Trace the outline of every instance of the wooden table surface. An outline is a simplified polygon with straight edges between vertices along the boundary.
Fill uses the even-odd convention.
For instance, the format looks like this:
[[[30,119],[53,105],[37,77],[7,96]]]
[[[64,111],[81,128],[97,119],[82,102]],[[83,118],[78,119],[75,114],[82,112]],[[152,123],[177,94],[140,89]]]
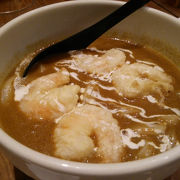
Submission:
[[[8,161],[7,157],[5,157],[0,151],[0,180],[33,180],[33,179],[27,176],[21,172],[21,171],[14,167],[13,166],[10,161]],[[163,11],[172,15],[178,18],[179,16],[180,18],[180,8],[178,8],[180,5],[180,0],[153,0],[146,5],[149,6],[159,10]],[[8,14],[0,14],[0,27],[2,26],[14,18],[24,13],[37,8],[40,7],[50,4],[56,3],[59,2],[68,1],[66,0],[32,0],[32,3],[32,4],[25,9],[21,11]],[[165,180],[180,180],[180,171],[178,171],[170,177]],[[5,1],[7,0],[0,0],[0,11],[4,6],[8,6],[7,5]],[[18,1],[21,3],[22,3],[23,0]]]

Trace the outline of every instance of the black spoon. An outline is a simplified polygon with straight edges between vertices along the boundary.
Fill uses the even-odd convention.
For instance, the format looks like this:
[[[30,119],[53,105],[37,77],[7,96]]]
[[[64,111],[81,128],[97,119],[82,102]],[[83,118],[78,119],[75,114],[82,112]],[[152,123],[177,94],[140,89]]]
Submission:
[[[122,20],[143,6],[151,0],[129,0],[128,2],[100,21],[86,29],[64,40],[50,46],[41,51],[40,53],[35,56],[26,68],[24,72],[23,77],[25,77],[32,66],[37,62],[41,60],[45,57],[49,55],[57,53],[66,52],[70,50],[77,50],[86,48],[89,45],[104,33],[115,25]]]

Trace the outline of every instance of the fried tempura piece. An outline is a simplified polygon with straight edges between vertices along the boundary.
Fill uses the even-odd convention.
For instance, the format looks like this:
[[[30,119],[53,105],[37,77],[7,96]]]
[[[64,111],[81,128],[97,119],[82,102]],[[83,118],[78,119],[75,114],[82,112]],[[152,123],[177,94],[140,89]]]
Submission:
[[[121,159],[123,150],[121,137],[120,134],[120,129],[117,120],[113,118],[110,112],[99,107],[92,105],[84,105],[76,108],[71,112],[63,116],[60,120],[54,132],[55,154],[58,157],[69,160],[74,160],[81,161],[91,156],[95,153],[102,158],[102,162],[117,162]],[[96,144],[95,144],[94,140],[92,136],[95,136]]]
[[[168,94],[169,92],[173,91],[172,78],[164,72],[159,69],[158,68],[143,64],[139,63],[129,64],[125,64],[120,68],[113,73],[112,77],[113,83],[119,93],[123,93],[121,94],[129,98],[142,97],[146,95],[152,94],[156,94],[160,96],[161,97],[164,95]]]
[[[20,110],[24,112],[25,114],[34,119],[38,119],[54,120],[63,114],[72,110],[76,105],[79,97],[78,98],[78,93],[80,89],[81,88],[77,85],[64,85],[68,83],[69,83],[69,74],[67,70],[64,69],[59,72],[54,73],[40,77],[31,82],[28,86],[29,88],[29,92],[22,99],[19,103]]]
[[[126,57],[124,53],[121,50],[117,49],[111,49],[107,51],[101,56],[95,55],[82,54],[84,53],[77,54],[72,56],[76,61],[78,67],[89,73],[100,74],[109,73],[116,68],[122,66],[125,62]]]

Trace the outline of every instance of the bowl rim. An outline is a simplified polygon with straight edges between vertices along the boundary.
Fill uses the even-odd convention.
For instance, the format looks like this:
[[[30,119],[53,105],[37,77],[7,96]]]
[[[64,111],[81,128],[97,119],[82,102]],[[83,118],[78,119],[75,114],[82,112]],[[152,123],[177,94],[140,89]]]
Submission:
[[[112,176],[130,174],[148,171],[163,166],[167,165],[180,160],[180,146],[177,146],[165,152],[145,159],[128,162],[114,163],[105,164],[85,163],[76,162],[64,160],[49,156],[36,151],[25,146],[18,142],[7,134],[7,133],[0,128],[0,146],[5,148],[5,149],[13,154],[26,161],[54,171],[66,173],[76,175],[86,175],[93,176],[91,175],[102,176]],[[12,20],[5,25],[0,28],[0,37],[9,29],[19,22],[25,19],[34,15],[35,14],[42,13],[46,11],[65,6],[73,5],[92,4],[99,4],[112,5],[119,6],[125,3],[121,1],[106,1],[108,0],[97,1],[93,0],[89,1],[85,1],[81,0],[79,1],[70,1],[57,3],[49,5],[33,10],[22,15]],[[147,7],[144,7],[140,10],[150,13],[154,14],[162,18],[164,18],[174,22],[180,27],[180,21],[176,18],[170,15],[155,9]],[[141,166],[137,165],[141,164]]]

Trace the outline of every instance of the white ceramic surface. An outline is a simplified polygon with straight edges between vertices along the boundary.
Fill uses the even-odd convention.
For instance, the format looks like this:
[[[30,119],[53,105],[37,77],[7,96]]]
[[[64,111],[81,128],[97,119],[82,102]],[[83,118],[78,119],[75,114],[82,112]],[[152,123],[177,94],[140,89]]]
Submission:
[[[47,156],[32,150],[22,145],[11,138],[0,128],[0,145],[2,149],[16,166],[27,174],[37,179],[44,180],[97,180],[160,180],[170,175],[180,167],[180,146],[174,148],[169,151],[153,157],[142,160],[124,163],[110,164],[89,164],[66,161]],[[52,39],[58,35],[62,35],[62,39],[79,30],[92,24],[122,4],[122,2],[110,1],[105,1],[75,1],[55,4],[32,11],[17,18],[0,28],[0,73],[2,77],[4,70],[16,63],[16,58],[12,58],[18,53],[22,53],[29,46],[45,39],[46,40]],[[162,40],[177,48],[180,52],[180,21],[173,17],[164,13],[148,8],[143,8],[129,17],[125,20],[113,28],[120,33],[127,32],[131,32],[136,35],[143,36],[145,35]]]

